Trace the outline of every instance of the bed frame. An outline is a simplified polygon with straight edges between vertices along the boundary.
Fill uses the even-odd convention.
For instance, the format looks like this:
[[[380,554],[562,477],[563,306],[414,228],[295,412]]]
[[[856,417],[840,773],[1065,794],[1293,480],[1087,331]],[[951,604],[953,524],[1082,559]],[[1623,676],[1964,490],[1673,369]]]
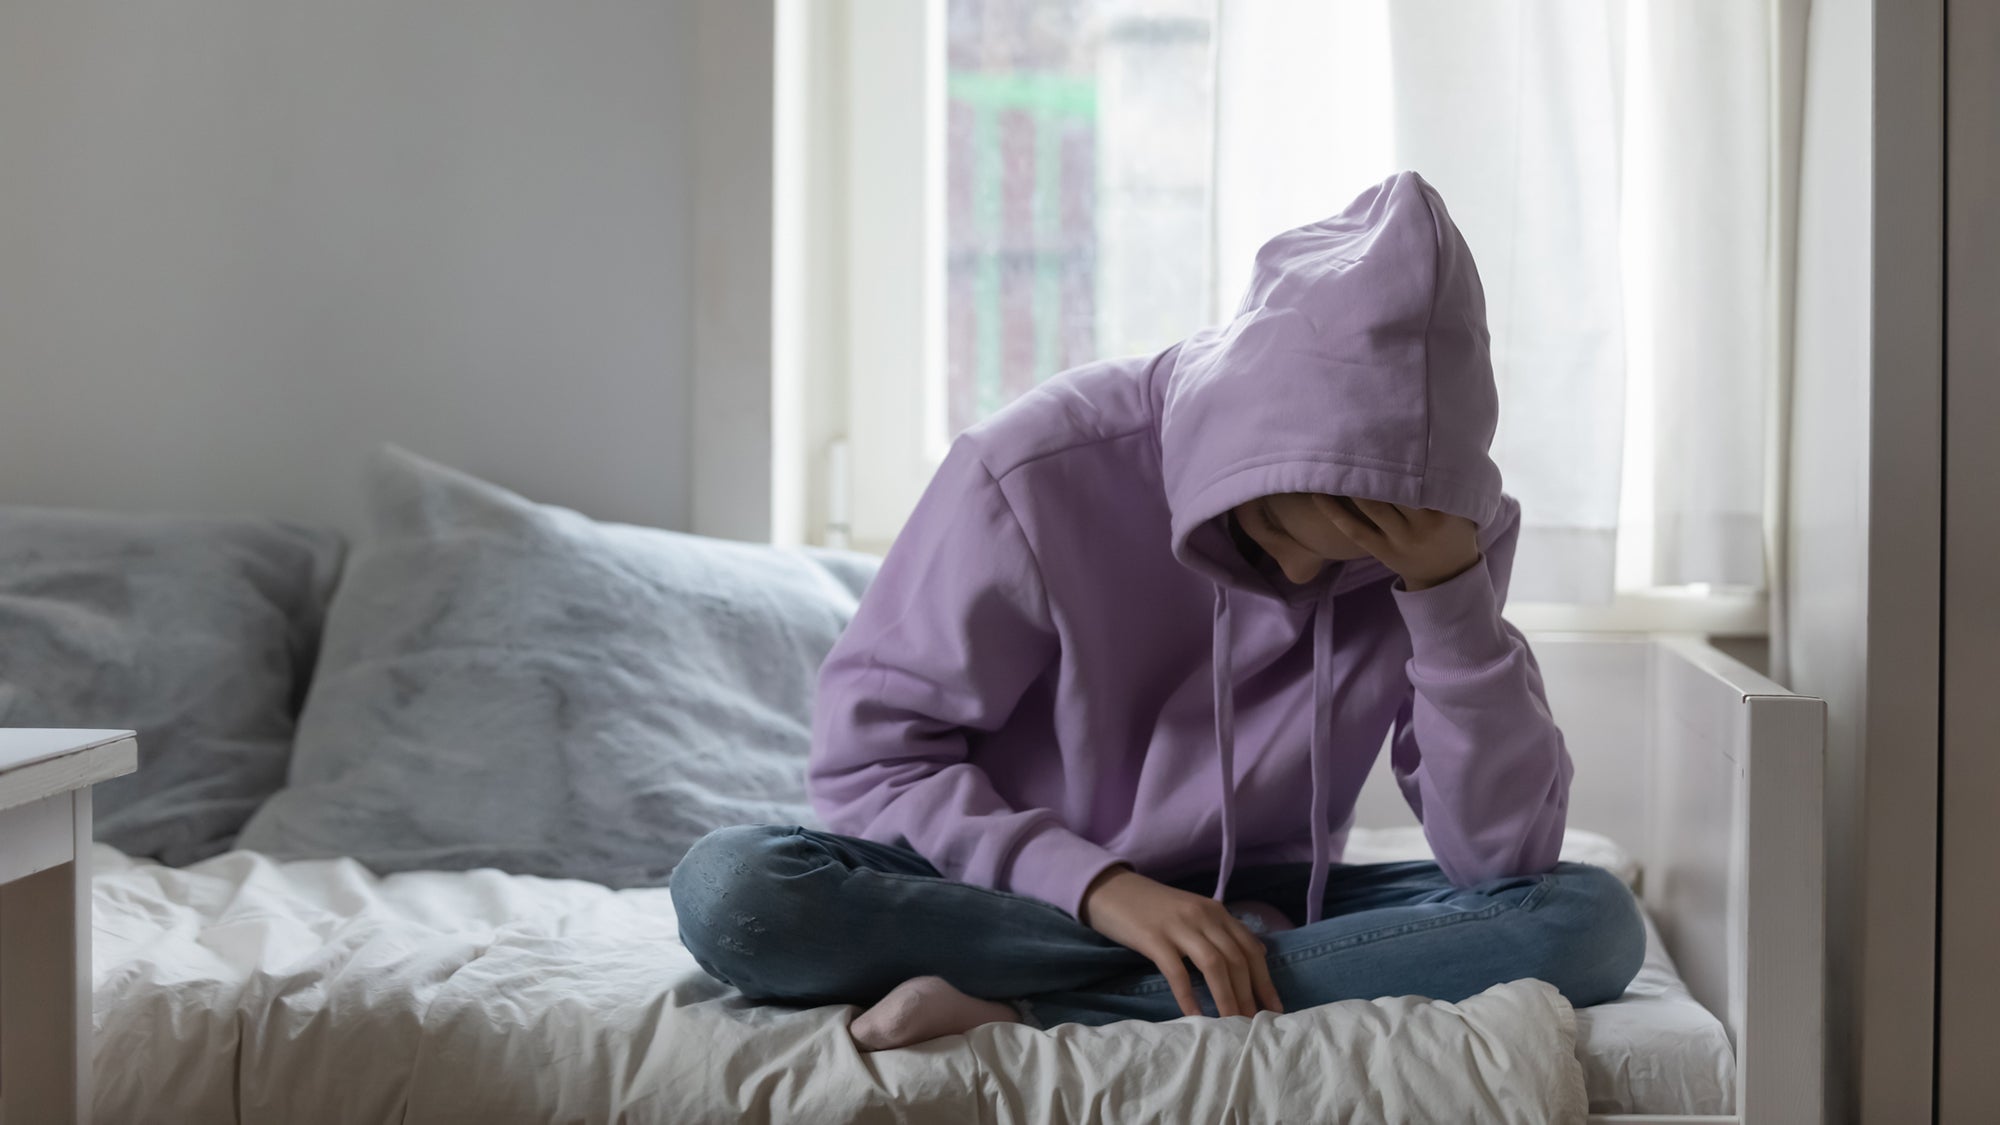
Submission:
[[[1608,835],[1636,854],[1642,865],[1640,895],[1689,989],[1727,1028],[1736,1052],[1736,1116],[1593,1115],[1589,1121],[1763,1125],[1822,1122],[1825,1108],[1822,797],[1825,701],[1792,693],[1694,636],[1542,634],[1531,637],[1550,701],[1575,764],[1568,824]],[[1414,822],[1385,767],[1372,776],[1357,809],[1357,824],[1381,827]]]

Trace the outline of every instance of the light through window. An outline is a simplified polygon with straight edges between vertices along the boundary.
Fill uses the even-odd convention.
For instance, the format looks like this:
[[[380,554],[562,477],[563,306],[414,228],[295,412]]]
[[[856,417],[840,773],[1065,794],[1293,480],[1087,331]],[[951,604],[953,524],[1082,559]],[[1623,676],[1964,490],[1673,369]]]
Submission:
[[[1155,350],[1201,326],[1211,306],[1208,214],[1211,166],[1213,4],[1207,0],[950,0],[947,11],[945,419],[952,435],[995,411],[1044,378],[1095,358]]]

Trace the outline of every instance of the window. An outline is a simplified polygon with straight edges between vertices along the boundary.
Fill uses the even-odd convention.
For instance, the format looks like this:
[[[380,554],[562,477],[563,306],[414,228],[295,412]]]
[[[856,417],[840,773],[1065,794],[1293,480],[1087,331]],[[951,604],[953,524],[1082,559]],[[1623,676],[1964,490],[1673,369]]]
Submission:
[[[781,0],[781,17],[814,78],[780,102],[780,194],[802,192],[821,216],[792,269],[796,368],[811,417],[778,437],[798,458],[800,537],[884,549],[954,435],[1049,376],[1098,357],[1152,352],[1232,313],[1256,246],[1272,233],[1329,214],[1387,173],[1414,166],[1440,188],[1482,266],[1504,416],[1493,454],[1525,514],[1509,615],[1534,627],[1763,632],[1764,460],[1775,355],[1768,29],[1761,6],[1627,3],[1445,5],[1359,0]]]
[[[945,233],[945,423],[953,434],[1052,374],[1096,358],[1158,350],[1207,320],[1210,300],[1206,257],[1210,155],[1207,123],[1212,113],[1212,5],[1185,0],[950,0],[946,6]]]

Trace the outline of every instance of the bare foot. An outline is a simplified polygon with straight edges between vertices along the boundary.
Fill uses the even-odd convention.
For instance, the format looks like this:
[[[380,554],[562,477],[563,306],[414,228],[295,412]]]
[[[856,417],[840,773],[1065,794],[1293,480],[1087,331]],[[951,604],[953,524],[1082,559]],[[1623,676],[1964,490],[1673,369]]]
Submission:
[[[863,1052],[903,1047],[944,1036],[963,1033],[982,1024],[998,1022],[1019,1022],[1018,1014],[1009,1004],[980,999],[962,992],[939,976],[921,976],[905,981],[851,1022],[850,1035]]]

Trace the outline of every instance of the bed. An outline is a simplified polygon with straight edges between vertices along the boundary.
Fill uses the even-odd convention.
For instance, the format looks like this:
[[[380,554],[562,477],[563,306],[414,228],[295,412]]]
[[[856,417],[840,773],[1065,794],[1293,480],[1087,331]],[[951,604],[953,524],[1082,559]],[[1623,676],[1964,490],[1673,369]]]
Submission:
[[[1824,700],[1796,695],[1695,636],[1547,635],[1532,638],[1551,703],[1576,763],[1568,824],[1611,836],[1636,858],[1640,898],[1690,995],[1722,1023],[1734,1052],[1732,1113],[1594,1113],[1591,1121],[1740,1122],[1751,1125],[1822,1121],[1825,1102],[1823,915]],[[1385,825],[1408,819],[1386,776],[1376,776],[1357,809],[1358,825]]]
[[[672,1121],[952,1120],[966,1091],[989,1120],[1264,1119],[1276,1080],[1298,1088],[1302,1052],[1343,1049],[1341,1026],[1288,1017],[1121,1025],[1068,1035],[998,1027],[877,1057],[856,1055],[843,1030],[852,1008],[757,1008],[702,974],[678,943],[668,892],[480,871],[375,875],[348,859],[279,862],[238,850],[179,869],[133,859],[100,844],[96,856],[95,1001],[99,1119],[148,1120],[170,1104],[176,1120]],[[1692,636],[1543,636],[1533,641],[1577,766],[1568,854],[1624,870],[1648,910],[1647,966],[1621,1001],[1575,1013],[1573,1042],[1594,1121],[1777,1123],[1820,1120],[1822,1069],[1820,816],[1823,703],[1791,694]],[[1387,859],[1421,853],[1421,838],[1385,773],[1363,795],[1350,859]],[[1134,1074],[1216,1075],[1177,1091]],[[1524,987],[1494,1001],[1527,1004],[1548,1002]]]

